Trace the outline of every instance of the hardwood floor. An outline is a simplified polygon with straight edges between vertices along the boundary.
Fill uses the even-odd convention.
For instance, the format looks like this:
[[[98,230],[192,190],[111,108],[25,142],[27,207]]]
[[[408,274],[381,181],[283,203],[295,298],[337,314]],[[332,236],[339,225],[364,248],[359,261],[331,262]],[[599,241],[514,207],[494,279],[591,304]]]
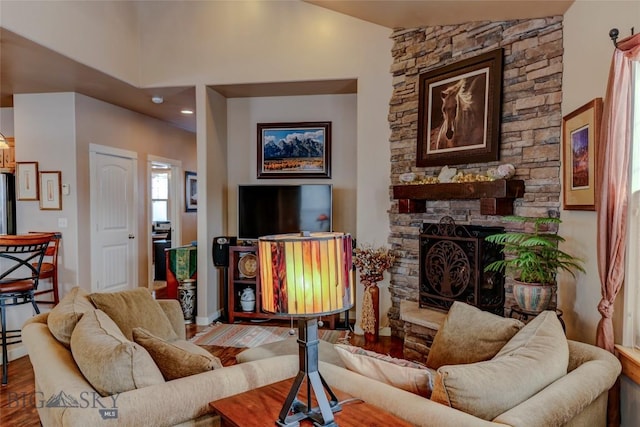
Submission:
[[[33,370],[28,355],[10,362],[9,367],[9,384],[0,388],[0,426],[7,427],[34,427],[40,425],[39,419],[35,405],[42,404],[35,392]],[[399,338],[387,337],[380,337],[379,343],[365,343],[363,336],[350,334],[350,343],[370,350],[402,358],[402,342]],[[208,346],[204,346],[209,351],[220,358],[225,367],[236,363],[235,356],[245,349],[239,348]],[[204,326],[186,325],[187,339],[205,328]],[[282,325],[282,322],[270,321],[260,324],[275,324]]]
[[[34,379],[32,367],[27,355],[23,357],[10,362],[8,372],[9,378],[8,385],[0,387],[0,426],[24,427],[39,426],[40,424],[39,417],[36,410],[36,406],[38,402],[34,401],[37,397],[34,393]]]

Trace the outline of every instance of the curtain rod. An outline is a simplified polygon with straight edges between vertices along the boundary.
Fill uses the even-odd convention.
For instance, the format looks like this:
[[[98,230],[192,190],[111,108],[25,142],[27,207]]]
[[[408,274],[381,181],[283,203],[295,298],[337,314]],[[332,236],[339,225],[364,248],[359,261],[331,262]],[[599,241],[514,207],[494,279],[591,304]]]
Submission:
[[[611,39],[615,47],[617,48],[617,39],[619,35],[619,30],[616,28],[612,28],[609,32],[609,36]],[[634,33],[634,27],[631,27],[631,34],[633,37]]]

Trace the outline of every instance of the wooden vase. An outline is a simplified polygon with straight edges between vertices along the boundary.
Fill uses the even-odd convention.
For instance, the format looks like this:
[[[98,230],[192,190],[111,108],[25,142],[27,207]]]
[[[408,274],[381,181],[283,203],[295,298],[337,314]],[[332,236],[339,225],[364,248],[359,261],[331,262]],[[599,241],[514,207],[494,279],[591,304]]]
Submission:
[[[374,333],[364,332],[365,342],[374,343],[379,342],[379,288],[375,282],[366,288],[365,292],[370,292],[372,301],[374,325]]]

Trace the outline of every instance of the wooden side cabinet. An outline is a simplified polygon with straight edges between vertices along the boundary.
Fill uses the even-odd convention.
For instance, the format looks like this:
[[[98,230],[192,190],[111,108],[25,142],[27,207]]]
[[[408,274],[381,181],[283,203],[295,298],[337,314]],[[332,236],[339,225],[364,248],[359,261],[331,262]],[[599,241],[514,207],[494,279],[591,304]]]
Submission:
[[[261,289],[259,275],[259,268],[257,256],[257,247],[253,246],[229,246],[229,253],[228,296],[228,319],[229,323],[233,323],[236,318],[261,319],[269,319],[275,316],[270,313],[266,313],[262,311],[261,302]],[[246,288],[251,289],[255,296],[255,305],[251,311],[243,307],[241,301],[241,297]]]
[[[227,291],[228,323],[234,323],[236,319],[271,319],[288,320],[290,317],[284,317],[271,313],[264,312],[262,309],[262,293],[259,275],[259,265],[257,255],[257,247],[253,246],[229,246],[229,259]],[[241,300],[242,294],[246,288],[252,289],[255,295],[255,305],[253,310],[245,310],[242,305]],[[328,328],[335,329],[340,316],[337,314],[322,317],[321,320],[325,321]]]
[[[6,149],[0,150],[0,169],[13,173],[15,172],[15,141],[13,137],[7,137],[6,140],[10,148]]]

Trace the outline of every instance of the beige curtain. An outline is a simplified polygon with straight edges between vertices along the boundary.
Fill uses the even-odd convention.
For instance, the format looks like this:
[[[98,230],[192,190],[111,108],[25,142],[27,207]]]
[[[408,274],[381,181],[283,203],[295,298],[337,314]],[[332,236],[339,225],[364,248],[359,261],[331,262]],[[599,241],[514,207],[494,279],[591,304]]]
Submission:
[[[631,144],[632,70],[632,61],[640,59],[640,34],[621,40],[615,50],[613,56],[604,106],[598,151],[598,183],[596,187],[599,191],[597,206],[598,222],[598,263],[602,298],[597,308],[602,317],[597,327],[596,344],[610,352],[614,352],[614,337],[612,319],[614,301],[624,281],[624,264],[626,245],[628,178],[630,149]]]
[[[614,335],[612,319],[615,299],[623,284],[624,278],[624,265],[626,246],[628,182],[629,160],[631,146],[632,72],[632,62],[640,59],[640,34],[619,42],[614,52],[611,65],[603,113],[601,130],[598,149],[598,171],[596,188],[599,195],[597,202],[598,252],[598,266],[601,283],[601,300],[597,307],[602,317],[597,326],[596,339],[597,345],[613,353],[614,349]],[[620,426],[620,390],[619,380],[609,393],[607,426]]]

